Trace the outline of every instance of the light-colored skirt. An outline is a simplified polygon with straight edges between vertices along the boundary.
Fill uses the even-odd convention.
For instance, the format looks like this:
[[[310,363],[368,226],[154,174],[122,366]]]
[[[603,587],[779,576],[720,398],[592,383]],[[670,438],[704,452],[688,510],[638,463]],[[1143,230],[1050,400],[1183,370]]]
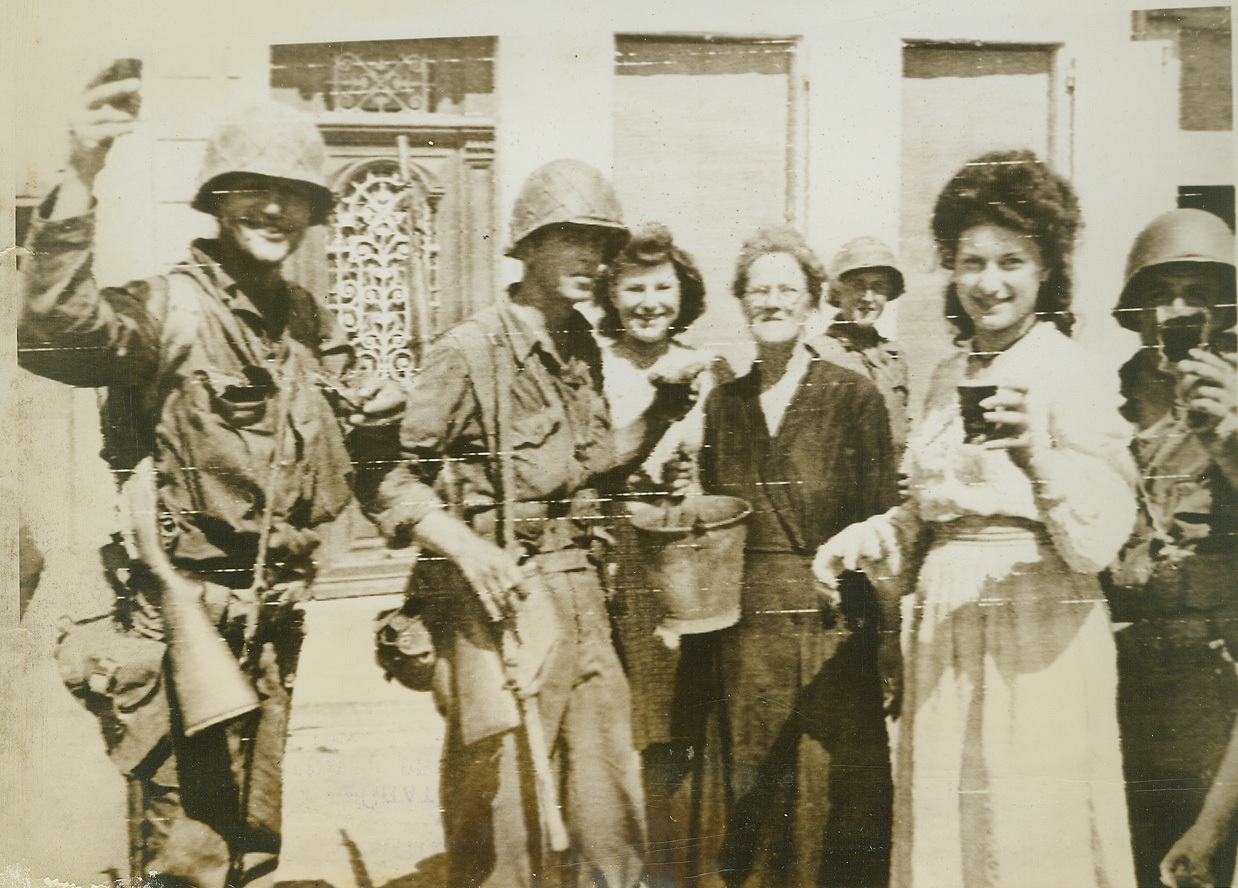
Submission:
[[[904,624],[905,679],[896,761],[892,877],[892,888],[1044,888],[1050,886],[1129,888],[1135,884],[1117,722],[1115,649],[1106,606],[1095,576],[1070,572],[1038,526],[961,521],[938,526],[919,574],[911,618]]]

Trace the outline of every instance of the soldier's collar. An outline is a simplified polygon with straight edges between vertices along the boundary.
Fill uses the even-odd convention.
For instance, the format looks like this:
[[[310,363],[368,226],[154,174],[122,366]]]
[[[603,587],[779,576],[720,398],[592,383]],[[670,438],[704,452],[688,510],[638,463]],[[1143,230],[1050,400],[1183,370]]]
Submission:
[[[508,292],[508,297],[500,303],[501,315],[517,362],[523,364],[538,350],[557,366],[563,366],[565,362],[564,356],[560,355],[544,324],[541,314],[537,310],[517,305],[511,297],[515,295],[518,285],[513,285]],[[588,321],[573,311],[568,318],[569,332],[591,336]]]
[[[266,318],[232,276],[226,272],[216,257],[217,241],[213,239],[200,238],[194,240],[191,245],[191,253],[193,272],[205,278],[213,290],[220,293],[225,304],[234,312],[245,312],[264,322]]]

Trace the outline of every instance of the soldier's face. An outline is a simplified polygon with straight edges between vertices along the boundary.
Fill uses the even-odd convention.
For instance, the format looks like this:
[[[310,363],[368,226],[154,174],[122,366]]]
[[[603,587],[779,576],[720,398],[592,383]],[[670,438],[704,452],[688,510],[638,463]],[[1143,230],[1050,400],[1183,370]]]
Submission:
[[[1224,286],[1220,269],[1214,265],[1186,262],[1176,262],[1148,268],[1142,275],[1142,302],[1146,310],[1140,315],[1145,337],[1155,338],[1158,325],[1162,319],[1195,314],[1209,314],[1223,303]]]
[[[895,277],[887,268],[860,268],[846,273],[831,284],[831,296],[838,308],[837,319],[863,326],[873,326],[881,316],[887,303],[897,289]]]
[[[287,259],[301,243],[309,226],[312,215],[312,200],[307,190],[294,183],[260,177],[238,183],[218,197],[217,208],[221,240],[239,254],[261,265],[278,265]]]
[[[545,295],[556,296],[574,304],[588,302],[593,298],[594,289],[609,241],[609,235],[601,229],[585,226],[561,225],[541,230],[523,243],[516,257],[524,263],[523,283]]]

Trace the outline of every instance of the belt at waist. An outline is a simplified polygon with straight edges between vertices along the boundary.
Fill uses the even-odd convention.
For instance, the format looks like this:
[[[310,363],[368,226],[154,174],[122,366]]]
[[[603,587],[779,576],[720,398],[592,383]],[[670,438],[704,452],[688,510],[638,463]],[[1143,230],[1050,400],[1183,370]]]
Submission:
[[[542,573],[563,573],[576,570],[590,569],[592,565],[586,552],[578,548],[567,548],[554,551],[530,554],[522,563]]]
[[[512,509],[512,523],[516,540],[532,552],[549,552],[576,546],[589,536],[590,531],[589,524],[579,517],[566,514],[567,503],[514,503]],[[470,515],[468,522],[476,534],[488,539],[496,540],[500,515],[496,509],[490,509]]]
[[[1043,524],[1032,520],[1011,516],[986,516],[972,515],[944,522],[930,522],[929,527],[934,542],[960,541],[965,542],[991,542],[1033,539],[1045,539],[1047,535]]]

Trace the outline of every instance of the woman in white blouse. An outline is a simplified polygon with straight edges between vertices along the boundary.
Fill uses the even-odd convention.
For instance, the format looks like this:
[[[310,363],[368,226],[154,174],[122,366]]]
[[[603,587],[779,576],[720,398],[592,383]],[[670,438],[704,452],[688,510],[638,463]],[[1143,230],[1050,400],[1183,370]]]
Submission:
[[[688,345],[677,336],[703,313],[706,289],[692,257],[674,244],[670,231],[656,223],[638,227],[600,281],[599,301],[603,311],[598,327],[602,356],[603,386],[614,426],[620,429],[642,415],[652,401],[659,386],[676,385],[696,388],[697,406],[683,419],[670,427],[630,484],[629,495],[647,495],[661,487],[662,467],[669,462],[692,477],[690,488],[697,488],[695,464],[703,432],[701,412],[705,394],[719,381],[731,378],[728,364],[714,353]],[[698,730],[684,725],[686,710],[695,710],[695,703],[677,692],[680,674],[705,668],[694,635],[681,640],[660,627],[666,614],[646,582],[642,553],[630,525],[621,520],[613,523],[616,537],[611,580],[611,605],[616,643],[628,673],[631,690],[633,737],[643,759],[650,840],[646,861],[654,884],[680,884],[701,868],[684,849],[693,842],[692,798],[699,762],[692,762]],[[622,515],[623,504],[615,503],[607,511]]]
[[[1069,261],[1080,219],[1073,189],[1027,151],[989,153],[962,167],[939,197],[932,223],[943,266],[952,271],[945,307],[963,348],[937,368],[919,426],[909,437],[906,460],[911,495],[906,504],[840,532],[820,548],[813,569],[828,590],[843,569],[862,568],[890,594],[914,594],[904,636],[904,685],[896,764],[891,886],[1050,886],[1129,888],[1134,882],[1115,707],[1115,651],[1106,606],[1095,575],[1111,562],[1131,531],[1135,513],[1134,471],[1113,377],[1073,343]],[[964,424],[959,386],[995,385],[981,402],[983,417]]]
[[[640,416],[652,401],[658,385],[691,385],[699,405],[714,383],[733,377],[725,360],[710,351],[686,344],[679,336],[703,313],[706,289],[692,257],[674,243],[670,230],[656,222],[636,227],[628,243],[599,282],[602,315],[598,323],[604,389],[615,428],[623,428]],[[701,444],[701,407],[697,407],[665,434],[644,464],[654,476],[678,452],[693,460]]]

